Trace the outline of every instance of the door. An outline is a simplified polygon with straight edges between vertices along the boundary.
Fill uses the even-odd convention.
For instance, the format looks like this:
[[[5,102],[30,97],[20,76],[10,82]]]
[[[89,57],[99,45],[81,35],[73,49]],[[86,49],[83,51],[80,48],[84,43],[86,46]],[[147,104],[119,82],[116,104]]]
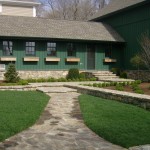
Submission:
[[[90,70],[95,70],[95,46],[93,45],[87,45],[87,69]]]

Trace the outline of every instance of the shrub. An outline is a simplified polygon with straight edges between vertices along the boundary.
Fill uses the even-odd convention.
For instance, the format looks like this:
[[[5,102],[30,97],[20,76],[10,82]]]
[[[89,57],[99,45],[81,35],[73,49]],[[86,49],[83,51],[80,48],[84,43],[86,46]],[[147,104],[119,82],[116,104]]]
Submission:
[[[87,73],[83,72],[79,74],[79,78],[82,79],[86,79],[87,77],[86,78],[86,74]]]
[[[100,83],[99,82],[98,87],[102,87],[102,83]]]
[[[76,79],[80,78],[79,71],[79,69],[75,68],[73,68],[69,70],[67,77],[67,79]]]
[[[116,84],[116,90],[120,91],[124,91],[124,87],[123,86],[118,84],[117,86]]]
[[[133,83],[140,84],[143,82],[141,80],[137,80]]]
[[[26,80],[21,80],[17,83],[20,85],[28,85],[28,81]]]
[[[37,81],[36,82],[42,83],[40,82],[46,82],[47,80],[43,78],[39,78],[35,80]]]
[[[102,87],[106,87],[106,83],[102,83]]]
[[[97,78],[93,78],[95,77],[91,78],[90,77],[90,81],[97,81]]]
[[[144,94],[144,91],[142,89],[138,89],[134,91],[135,93],[140,94]]]
[[[112,82],[111,81],[110,86],[114,86],[114,82]]]
[[[128,79],[127,78],[127,73],[125,72],[121,72],[120,74],[120,78]]]
[[[93,87],[98,87],[98,84],[97,83],[93,83]]]
[[[117,82],[114,82],[114,86],[118,85],[117,84]]]
[[[65,78],[61,78],[57,79],[57,82],[66,82],[68,80]]]
[[[51,77],[46,80],[49,82],[56,82],[58,80],[56,79]]]
[[[10,63],[8,66],[8,68],[5,74],[4,74],[6,81],[6,82],[15,83],[19,81],[20,79],[18,75],[18,72],[17,72],[14,64]]]
[[[28,83],[33,83],[37,82],[36,79],[34,79],[30,78],[26,80]]]
[[[112,68],[111,71],[112,72],[118,76],[120,76],[121,70],[118,68]]]

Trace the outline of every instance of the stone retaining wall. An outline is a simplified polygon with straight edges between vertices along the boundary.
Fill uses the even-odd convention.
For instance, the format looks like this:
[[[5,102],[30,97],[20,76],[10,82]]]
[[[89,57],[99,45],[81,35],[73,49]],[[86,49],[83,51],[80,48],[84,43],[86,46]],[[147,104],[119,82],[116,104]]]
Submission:
[[[127,71],[128,78],[136,80],[141,80],[145,82],[146,82],[150,81],[150,71],[142,70],[139,71],[139,74],[137,70],[127,70],[126,73]]]
[[[24,86],[0,86],[0,91],[35,91],[37,87],[35,86],[28,85]]]
[[[22,79],[26,79],[33,78],[31,79],[44,78],[51,78],[49,77],[57,78],[61,78],[61,77],[65,78],[68,72],[69,71],[18,71],[19,75]]]
[[[119,91],[106,89],[92,87],[77,85],[64,85],[67,87],[73,88],[77,89],[77,90],[79,93],[92,95],[94,96],[103,98],[108,99],[119,101],[125,103],[131,104],[141,107],[145,109],[150,110],[150,96],[146,95],[132,93]]]

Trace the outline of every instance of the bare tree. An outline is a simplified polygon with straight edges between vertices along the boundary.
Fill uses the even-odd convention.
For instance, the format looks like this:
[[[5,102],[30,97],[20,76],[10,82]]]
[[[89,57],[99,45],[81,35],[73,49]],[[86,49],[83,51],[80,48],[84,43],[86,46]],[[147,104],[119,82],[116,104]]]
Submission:
[[[46,1],[39,0],[42,2],[43,6],[43,7],[45,11],[42,10],[42,12],[43,12],[41,16],[44,16],[50,18],[64,19],[75,20],[86,20],[100,9],[106,5],[110,0],[44,0]]]
[[[141,55],[143,63],[144,63],[148,70],[150,70],[150,38],[148,32],[142,34],[140,39],[139,42],[141,46],[142,50],[141,48]]]

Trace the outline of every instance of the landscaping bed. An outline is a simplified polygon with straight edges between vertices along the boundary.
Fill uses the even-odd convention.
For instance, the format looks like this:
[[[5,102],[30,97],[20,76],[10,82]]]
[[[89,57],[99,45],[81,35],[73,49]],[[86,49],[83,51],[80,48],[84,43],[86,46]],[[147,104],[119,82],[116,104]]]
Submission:
[[[0,91],[0,135],[0,141],[2,141],[9,137],[14,135],[31,126],[37,121],[49,100],[49,96],[46,95],[42,93],[35,91]]]
[[[85,84],[82,85],[86,86],[91,86],[95,87],[108,89],[122,91],[129,92],[133,93],[142,94],[150,95],[150,83],[143,83],[139,80],[135,80],[137,81],[132,82],[134,81],[130,82],[107,82],[101,83]]]
[[[79,98],[80,105],[84,120],[85,124],[97,134],[101,137],[113,143],[124,147],[127,148],[138,145],[142,145],[149,144],[150,142],[150,112],[132,105],[122,103],[110,100],[108,100],[92,96],[86,95],[80,95]]]
[[[140,88],[143,92],[143,94],[150,95],[150,83],[141,83],[139,86]],[[123,91],[134,93],[135,93],[135,92],[132,87],[131,85],[126,85],[128,86],[124,86],[124,90]],[[116,90],[116,87],[114,86],[109,86],[111,87],[106,87],[104,88],[109,89]]]

